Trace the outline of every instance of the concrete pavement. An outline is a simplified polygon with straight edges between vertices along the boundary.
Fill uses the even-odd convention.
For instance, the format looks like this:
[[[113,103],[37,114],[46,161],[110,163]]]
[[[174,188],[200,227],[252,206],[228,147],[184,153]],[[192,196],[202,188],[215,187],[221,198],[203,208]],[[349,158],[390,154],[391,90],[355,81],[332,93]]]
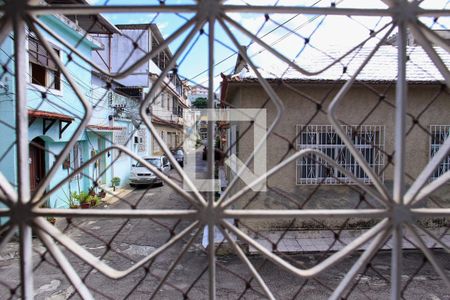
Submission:
[[[187,227],[192,222],[172,219],[74,218],[69,222],[58,222],[57,226],[81,246],[110,266],[120,270],[129,268],[164,244],[175,234]],[[67,249],[61,248],[74,268],[87,284],[96,299],[148,299],[168,269],[182,251],[189,238],[193,237],[194,233],[187,235],[184,241],[176,243],[151,262],[120,280],[110,279],[90,267]],[[301,279],[281,269],[258,254],[249,255],[248,259],[258,270],[277,299],[326,299],[342,279],[362,252],[357,252],[348,256],[340,263],[311,280]],[[204,228],[199,228],[200,234],[194,238],[193,245],[180,260],[166,284],[158,289],[156,299],[208,299],[208,260],[204,249],[201,244],[201,234]],[[407,286],[404,295],[404,299],[450,299],[450,292],[428,262],[424,262],[422,254],[416,251],[404,251],[402,282]],[[218,256],[217,281],[217,299],[262,299],[261,289],[252,277],[249,270],[236,255]],[[34,239],[34,247],[33,262],[35,266],[34,277],[36,299],[68,299],[74,290],[64,275],[39,241]],[[166,185],[161,187],[138,188],[125,195],[123,199],[107,206],[105,210],[121,208],[140,209],[185,209],[190,207],[189,203]],[[390,261],[390,251],[381,251],[373,260],[368,271],[363,275],[358,276],[358,283],[349,297],[351,299],[389,299]],[[20,289],[11,292],[20,282],[18,252],[18,244],[12,242],[0,253],[0,299],[18,298]],[[289,255],[279,254],[282,258],[301,268],[309,268],[323,261],[329,255],[322,253],[298,253]],[[432,251],[438,262],[450,276],[450,263],[448,252],[437,249]],[[279,245],[287,245],[286,238]],[[80,299],[77,294],[70,299]],[[171,175],[176,176],[173,170]]]

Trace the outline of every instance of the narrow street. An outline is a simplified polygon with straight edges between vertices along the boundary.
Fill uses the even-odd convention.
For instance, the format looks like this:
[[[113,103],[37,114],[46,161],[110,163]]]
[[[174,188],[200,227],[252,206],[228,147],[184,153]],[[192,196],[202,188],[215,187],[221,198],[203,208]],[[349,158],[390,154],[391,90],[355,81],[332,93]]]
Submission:
[[[110,266],[118,270],[125,270],[152,252],[189,225],[188,221],[171,220],[129,219],[94,219],[74,218],[70,224],[63,220],[58,220],[57,226],[81,246]],[[195,234],[195,230],[181,243],[177,243],[156,258],[120,280],[110,280],[76,257],[65,248],[64,252],[82,279],[86,282],[96,299],[149,299],[160,281],[183,248],[189,238]],[[251,261],[261,274],[277,299],[326,299],[344,276],[360,253],[356,253],[329,271],[312,280],[301,280],[278,268],[258,255],[249,256]],[[207,255],[201,244],[203,228],[194,240],[193,244],[174,269],[166,284],[159,288],[155,299],[208,299],[208,289]],[[235,255],[218,256],[217,283],[218,299],[262,299],[261,289],[257,283],[252,279],[249,271]],[[54,262],[39,241],[34,239],[35,289],[37,299],[68,299],[74,291],[64,274],[54,266]],[[135,209],[184,209],[190,207],[188,203],[166,185],[158,187],[147,187],[137,188],[113,204],[107,205],[104,209],[130,208]],[[359,277],[359,283],[349,298],[356,299],[388,299],[389,292],[390,266],[390,252],[381,252],[371,264],[372,268],[367,274]],[[405,293],[405,299],[450,299],[450,296],[438,276],[428,263],[414,279]],[[18,298],[12,295],[7,287],[15,288],[20,281],[18,259],[18,246],[15,242],[9,244],[0,255],[0,299]],[[422,255],[414,251],[410,251],[405,254],[403,283],[422,265]],[[300,253],[290,256],[300,268],[310,267],[323,260],[322,253]],[[435,252],[440,263],[450,269],[448,255],[443,251]],[[205,170],[205,161],[201,160],[201,151],[198,151],[197,170]],[[170,174],[176,178],[176,173],[173,169]],[[80,299],[76,293],[71,299]]]

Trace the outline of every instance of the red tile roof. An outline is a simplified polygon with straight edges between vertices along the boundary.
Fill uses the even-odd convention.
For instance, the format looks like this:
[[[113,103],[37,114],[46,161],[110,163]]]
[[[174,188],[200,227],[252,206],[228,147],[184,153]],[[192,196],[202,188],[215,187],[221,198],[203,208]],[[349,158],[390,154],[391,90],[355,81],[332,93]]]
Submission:
[[[74,118],[70,116],[58,113],[53,112],[49,112],[37,110],[28,110],[28,116],[34,118],[41,118],[50,119],[59,120],[67,122],[70,122],[74,121]]]

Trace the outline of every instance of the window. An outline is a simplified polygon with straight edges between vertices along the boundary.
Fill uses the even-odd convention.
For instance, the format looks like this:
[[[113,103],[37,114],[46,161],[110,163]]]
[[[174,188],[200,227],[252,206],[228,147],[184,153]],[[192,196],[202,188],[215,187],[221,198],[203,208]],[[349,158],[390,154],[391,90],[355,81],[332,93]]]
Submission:
[[[171,147],[172,149],[172,132],[167,132],[167,141],[166,143],[170,150]]]
[[[147,132],[146,128],[141,126],[142,127],[138,130],[137,134],[139,138],[138,141],[138,152],[146,152],[147,150]]]
[[[172,112],[174,115],[178,115],[178,111],[177,100],[176,96],[173,96],[172,99]]]
[[[442,145],[445,141],[450,135],[450,125],[431,125],[430,128],[431,135],[430,146],[430,158],[432,158],[439,150]],[[431,179],[436,179],[444,173],[450,170],[450,155],[448,155],[446,159],[443,160],[433,174]]]
[[[30,36],[28,40],[29,50],[29,58],[31,81],[32,83],[43,87],[57,90],[61,90],[61,77],[60,72],[56,64],[52,59],[50,55],[42,45],[34,38]],[[59,57],[59,49],[54,49],[58,55]]]
[[[366,183],[372,182],[357,162],[331,125],[315,125],[303,126],[299,125],[297,128],[297,147],[299,150],[304,149],[318,149],[336,161],[339,165],[348,170],[356,177]],[[382,173],[384,164],[384,126],[375,126],[364,125],[360,126],[344,126],[342,127],[355,146],[378,176],[383,177]],[[309,156],[297,160],[297,184],[346,184],[353,183],[353,180],[331,167],[321,159],[314,156]]]
[[[83,162],[82,150],[82,146],[80,142],[77,142],[73,147],[70,152],[68,158],[70,166],[70,171],[73,172],[77,170],[82,166]],[[73,180],[81,178],[81,173],[80,173],[75,176],[71,179]]]
[[[167,51],[161,51],[152,58],[152,59],[156,66],[161,70],[165,69],[169,61],[169,57],[166,52]],[[160,44],[155,36],[155,35],[152,34],[152,49],[153,49],[157,48]]]
[[[75,170],[79,168],[81,166],[82,162],[82,157],[81,146],[79,142],[76,142],[72,150],[73,152],[73,164],[72,168]]]

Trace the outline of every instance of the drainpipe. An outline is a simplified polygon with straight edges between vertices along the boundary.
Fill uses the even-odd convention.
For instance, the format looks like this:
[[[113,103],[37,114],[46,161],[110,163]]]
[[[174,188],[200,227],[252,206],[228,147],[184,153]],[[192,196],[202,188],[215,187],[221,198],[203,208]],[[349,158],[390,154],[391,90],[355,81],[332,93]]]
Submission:
[[[109,35],[108,36],[109,53],[109,55],[108,53],[109,56],[108,67],[110,73],[112,69],[111,64],[112,66],[112,34],[111,34]]]

